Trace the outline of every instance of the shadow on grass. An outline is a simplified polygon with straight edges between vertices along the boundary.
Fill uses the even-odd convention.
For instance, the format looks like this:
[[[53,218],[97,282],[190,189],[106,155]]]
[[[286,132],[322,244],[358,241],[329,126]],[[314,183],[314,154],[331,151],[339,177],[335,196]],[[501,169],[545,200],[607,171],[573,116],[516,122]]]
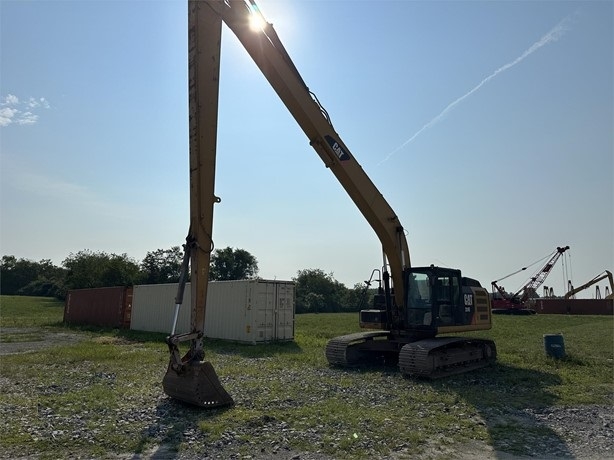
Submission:
[[[140,440],[132,459],[142,459],[144,454],[150,460],[169,460],[180,457],[182,443],[190,444],[191,439],[202,438],[201,424],[203,420],[216,417],[228,410],[232,410],[232,407],[206,410],[169,398],[164,398],[158,404],[156,410],[156,421],[142,431]],[[199,454],[206,456],[206,451]],[[153,451],[148,452],[147,449],[153,449]]]
[[[253,345],[236,343],[220,340],[205,339],[204,343],[205,351],[209,350],[221,355],[237,355],[246,358],[263,358],[277,355],[294,354],[300,353],[304,350],[295,342],[272,342],[263,344]]]
[[[433,388],[456,392],[459,397],[477,410],[486,427],[491,445],[496,451],[495,458],[509,458],[509,454],[529,457],[546,458],[553,456],[561,458],[574,458],[562,437],[535,415],[556,404],[558,398],[550,388],[561,384],[561,378],[556,374],[498,363],[493,366],[432,383]]]
[[[209,351],[217,354],[226,355],[237,355],[247,358],[257,358],[268,357],[283,354],[293,354],[300,353],[304,350],[294,341],[273,341],[264,343],[252,344],[247,344],[217,339],[210,339],[206,338],[203,343],[206,354]],[[64,329],[69,329],[73,331],[95,333],[117,337],[129,342],[142,343],[159,343],[161,346],[166,347],[166,338],[168,334],[155,332],[135,331],[136,330],[107,328],[79,325],[66,325],[58,322],[57,327]]]
[[[60,328],[64,329],[66,328],[70,328],[70,326],[69,326],[62,321],[56,321],[52,322],[40,325],[43,327]]]
[[[562,437],[545,422],[546,417],[540,415],[556,405],[559,397],[551,390],[562,383],[560,377],[554,373],[538,370],[517,367],[500,363],[496,363],[489,367],[437,380],[419,379],[420,382],[429,386],[438,393],[446,394],[455,393],[457,401],[463,401],[477,411],[476,423],[483,423],[489,438],[487,442],[495,451],[489,458],[509,459],[510,455],[526,458],[574,458],[573,454]],[[400,372],[395,365],[371,363],[367,365],[342,369],[346,373],[354,375],[385,372],[391,374]],[[480,458],[477,452],[475,458]]]

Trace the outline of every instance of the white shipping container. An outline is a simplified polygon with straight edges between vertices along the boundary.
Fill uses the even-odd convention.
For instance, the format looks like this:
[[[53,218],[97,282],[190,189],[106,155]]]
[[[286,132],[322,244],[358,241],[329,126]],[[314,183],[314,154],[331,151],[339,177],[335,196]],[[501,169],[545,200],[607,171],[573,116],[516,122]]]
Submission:
[[[215,281],[209,283],[207,297],[207,307],[204,333],[205,337],[229,340],[253,344],[274,341],[290,341],[294,339],[295,299],[295,284],[289,281],[253,280],[239,280],[235,281]],[[149,331],[170,333],[174,314],[174,301],[177,289],[177,284],[134,286],[131,329]],[[190,284],[187,283],[175,333],[188,332],[190,327]]]
[[[130,329],[137,330],[155,332],[162,332],[170,334],[174,315],[175,305],[175,298],[177,293],[178,283],[170,283],[168,284],[142,285],[135,285],[133,288],[133,299]],[[187,333],[190,329],[190,308],[191,298],[190,283],[187,283],[184,292],[182,305],[175,332],[178,333]]]

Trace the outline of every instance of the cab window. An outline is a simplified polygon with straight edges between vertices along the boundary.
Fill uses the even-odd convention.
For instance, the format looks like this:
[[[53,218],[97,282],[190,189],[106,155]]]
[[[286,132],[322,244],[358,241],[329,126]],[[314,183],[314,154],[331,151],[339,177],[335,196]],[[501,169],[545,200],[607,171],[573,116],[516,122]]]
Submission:
[[[407,301],[408,312],[407,310],[409,323],[413,325],[431,325],[432,319],[431,311],[432,301],[430,293],[430,288],[429,275],[422,273],[412,273],[408,280]]]
[[[434,295],[435,295],[437,306],[437,324],[450,325],[455,323],[458,310],[460,306],[460,287],[458,278],[453,276],[438,276],[435,281]]]

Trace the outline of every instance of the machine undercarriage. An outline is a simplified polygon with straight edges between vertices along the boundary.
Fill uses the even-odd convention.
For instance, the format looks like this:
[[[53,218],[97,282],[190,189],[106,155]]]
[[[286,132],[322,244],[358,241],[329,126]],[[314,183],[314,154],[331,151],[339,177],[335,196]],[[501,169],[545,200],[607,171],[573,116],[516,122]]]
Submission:
[[[421,377],[434,379],[441,378],[485,367],[495,362],[496,358],[496,345],[492,340],[461,337],[440,337],[411,340],[406,337],[397,337],[389,331],[369,331],[346,335],[334,338],[329,341],[326,348],[326,358],[331,365],[343,367],[353,367],[367,364],[380,363],[392,364],[396,362],[402,374],[411,377]]]

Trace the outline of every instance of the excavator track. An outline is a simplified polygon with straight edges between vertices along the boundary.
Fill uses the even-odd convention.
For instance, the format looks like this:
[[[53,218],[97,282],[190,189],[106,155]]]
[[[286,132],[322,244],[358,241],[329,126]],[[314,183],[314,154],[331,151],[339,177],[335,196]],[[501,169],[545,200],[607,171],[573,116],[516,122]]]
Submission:
[[[369,349],[374,340],[386,338],[391,334],[387,331],[370,331],[368,332],[362,332],[336,337],[330,340],[327,344],[325,352],[328,362],[332,365],[346,367],[356,366],[362,364],[370,358],[368,356],[364,350]]]
[[[434,379],[441,378],[470,371],[488,366],[496,360],[496,347],[493,341],[480,339],[453,337],[448,338],[437,338],[421,340],[404,345],[401,349],[399,356],[399,367],[402,374],[414,377],[422,377]]]

